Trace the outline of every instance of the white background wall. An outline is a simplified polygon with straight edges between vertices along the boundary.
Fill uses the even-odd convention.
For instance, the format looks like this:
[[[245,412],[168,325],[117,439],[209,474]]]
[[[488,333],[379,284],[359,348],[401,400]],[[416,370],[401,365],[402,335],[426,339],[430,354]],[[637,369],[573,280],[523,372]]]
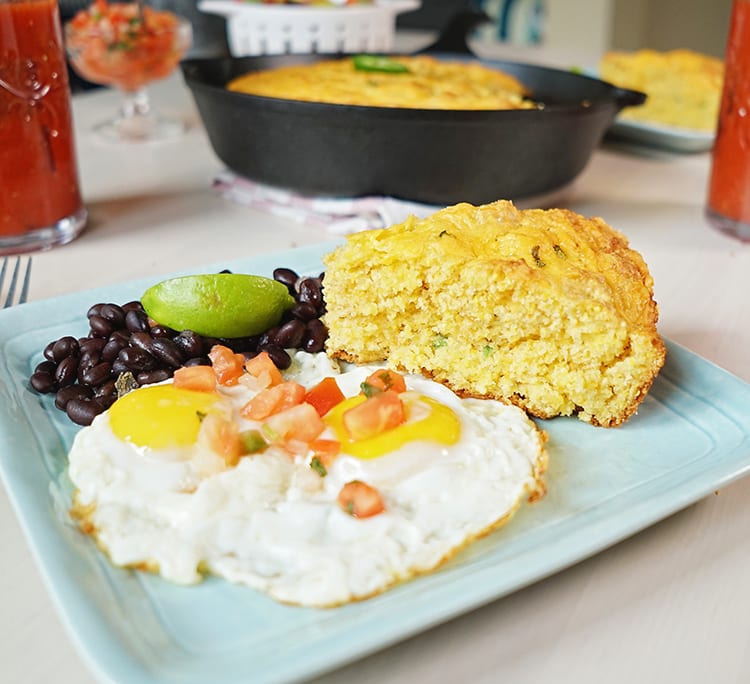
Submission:
[[[610,39],[612,47],[619,49],[634,49],[645,47],[663,50],[686,47],[709,54],[723,57],[729,23],[732,0],[612,0],[612,19]],[[566,0],[548,0],[551,5],[567,5]],[[596,0],[590,0],[592,5],[601,4]],[[609,0],[604,0],[604,4],[608,4]]]
[[[610,48],[628,50],[647,47],[663,50],[685,47],[723,57],[730,15],[732,0],[545,0],[545,32],[544,43],[562,55],[573,49],[593,55],[600,55]],[[437,29],[443,26],[454,13],[467,5],[470,0],[422,0],[421,10],[403,16],[399,20],[399,25],[408,28],[424,28]],[[521,21],[537,0],[515,0],[513,12]],[[492,15],[496,15],[503,0],[481,0],[481,5]],[[479,32],[482,37],[492,39],[493,27],[483,27]],[[518,39],[523,41],[523,30]]]

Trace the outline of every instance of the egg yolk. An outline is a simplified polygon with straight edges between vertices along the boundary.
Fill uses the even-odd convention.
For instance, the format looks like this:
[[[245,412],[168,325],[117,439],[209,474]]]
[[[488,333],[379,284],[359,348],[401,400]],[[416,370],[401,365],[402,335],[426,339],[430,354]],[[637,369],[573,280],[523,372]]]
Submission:
[[[157,385],[133,390],[116,401],[109,410],[110,426],[115,435],[122,439],[138,446],[156,449],[179,446],[187,446],[195,443],[203,416],[214,406],[218,399],[217,394],[176,388],[172,385]]]
[[[324,416],[324,420],[332,429],[341,444],[342,451],[362,459],[376,458],[392,452],[410,442],[421,440],[433,441],[446,445],[455,444],[460,437],[461,426],[458,417],[450,408],[429,397],[421,395],[416,398],[409,398],[403,402],[407,418],[405,423],[373,437],[355,441],[351,440],[343,422],[343,413],[365,401],[366,397],[358,395],[342,401]]]

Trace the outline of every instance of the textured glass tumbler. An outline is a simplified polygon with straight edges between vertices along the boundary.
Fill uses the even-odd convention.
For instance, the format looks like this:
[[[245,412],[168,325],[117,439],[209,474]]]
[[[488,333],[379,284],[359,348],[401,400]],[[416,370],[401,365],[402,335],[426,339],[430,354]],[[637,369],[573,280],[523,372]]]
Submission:
[[[70,93],[57,0],[0,0],[0,254],[11,254],[45,249],[68,242],[80,233],[86,223],[86,213],[80,194],[73,136]]]
[[[750,0],[734,0],[725,60],[725,78],[716,140],[714,146],[706,214],[710,223],[718,229],[743,241],[750,242]]]

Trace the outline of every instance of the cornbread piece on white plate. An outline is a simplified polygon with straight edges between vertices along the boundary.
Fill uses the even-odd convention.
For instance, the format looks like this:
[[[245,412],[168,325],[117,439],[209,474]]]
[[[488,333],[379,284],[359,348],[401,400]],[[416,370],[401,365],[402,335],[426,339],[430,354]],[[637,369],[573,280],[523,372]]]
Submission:
[[[360,363],[383,361],[394,367],[431,377],[464,396],[489,397],[511,402],[540,418],[571,414],[597,426],[618,426],[635,412],[664,362],[665,348],[657,330],[657,307],[652,294],[652,279],[643,258],[628,246],[626,238],[599,218],[586,218],[567,210],[517,210],[511,202],[502,201],[478,207],[464,204],[449,207],[421,220],[413,218],[390,228],[355,234],[326,258],[325,293],[327,312],[324,319],[329,331],[327,351],[332,357]]]
[[[638,90],[646,93],[648,97],[643,106],[624,108],[619,117],[628,120],[666,125],[712,133],[716,129],[724,74],[724,65],[721,59],[684,49],[662,52],[645,49],[633,52],[609,52],[600,61],[600,75],[603,79],[621,87]]]

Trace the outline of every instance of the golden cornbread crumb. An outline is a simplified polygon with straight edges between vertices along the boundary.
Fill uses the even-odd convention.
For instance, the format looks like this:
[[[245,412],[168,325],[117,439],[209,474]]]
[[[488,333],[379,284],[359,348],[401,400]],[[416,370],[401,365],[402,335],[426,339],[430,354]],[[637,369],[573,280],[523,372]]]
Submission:
[[[424,373],[465,396],[490,397],[509,401],[542,418],[574,414],[595,425],[616,426],[633,414],[664,362],[665,348],[656,330],[657,308],[652,295],[653,281],[641,256],[629,248],[626,238],[598,218],[587,218],[563,209],[518,211],[510,201],[500,201],[482,206],[456,204],[420,221],[413,217],[391,228],[353,234],[343,246],[325,257],[326,324],[329,331],[327,350],[331,356],[359,363],[384,361],[405,371]]]
[[[648,97],[644,105],[626,108],[619,116],[631,120],[664,124],[709,132],[716,130],[723,81],[724,67],[723,60],[684,49],[662,52],[646,49],[634,52],[609,52],[600,61],[600,74],[603,79],[619,86],[645,92]]]

